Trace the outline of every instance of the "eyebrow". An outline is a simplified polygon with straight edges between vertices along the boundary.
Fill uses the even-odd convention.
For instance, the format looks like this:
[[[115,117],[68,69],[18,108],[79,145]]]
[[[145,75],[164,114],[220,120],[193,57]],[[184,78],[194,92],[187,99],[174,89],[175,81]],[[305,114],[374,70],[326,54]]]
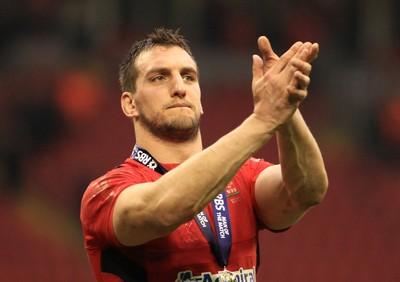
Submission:
[[[197,74],[198,73],[197,69],[196,69],[192,67],[184,67],[183,69],[182,67],[181,73],[193,73]]]
[[[170,72],[170,68],[162,67],[157,67],[159,68],[154,68],[149,71],[146,75],[147,76],[154,74],[160,73],[163,74],[168,73]],[[198,75],[198,70],[192,67],[183,67],[180,71],[180,73],[190,73]]]

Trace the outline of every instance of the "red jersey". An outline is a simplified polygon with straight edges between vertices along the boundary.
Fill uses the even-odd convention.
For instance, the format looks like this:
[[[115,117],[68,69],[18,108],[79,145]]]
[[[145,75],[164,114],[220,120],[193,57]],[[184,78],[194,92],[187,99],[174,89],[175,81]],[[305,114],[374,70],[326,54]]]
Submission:
[[[117,239],[113,230],[112,217],[114,204],[118,196],[125,188],[140,183],[156,181],[162,175],[131,159],[127,159],[124,163],[91,183],[84,194],[81,209],[81,219],[83,230],[85,247],[94,273],[98,281],[110,282],[125,281],[204,281],[215,281],[219,272],[223,270],[220,266],[200,228],[194,219],[180,226],[167,236],[156,239],[139,246],[131,247],[124,247]],[[234,273],[238,282],[252,281],[256,280],[258,233],[261,227],[255,215],[256,206],[254,194],[255,181],[260,172],[271,164],[259,159],[250,158],[240,169],[225,189],[231,224],[232,244],[227,269]],[[211,203],[204,209],[211,222],[214,222]],[[214,233],[216,227],[211,223]],[[170,170],[171,166],[165,165]]]

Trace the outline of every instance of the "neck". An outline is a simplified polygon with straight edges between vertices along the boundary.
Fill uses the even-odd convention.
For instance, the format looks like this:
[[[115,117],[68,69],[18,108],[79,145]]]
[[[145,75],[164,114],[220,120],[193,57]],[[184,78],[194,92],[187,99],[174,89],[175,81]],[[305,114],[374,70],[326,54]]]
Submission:
[[[163,163],[181,163],[202,150],[202,144],[200,130],[194,139],[186,141],[174,142],[166,140],[161,139],[147,132],[146,133],[135,130],[136,143],[139,147],[144,149],[148,151],[158,162]]]

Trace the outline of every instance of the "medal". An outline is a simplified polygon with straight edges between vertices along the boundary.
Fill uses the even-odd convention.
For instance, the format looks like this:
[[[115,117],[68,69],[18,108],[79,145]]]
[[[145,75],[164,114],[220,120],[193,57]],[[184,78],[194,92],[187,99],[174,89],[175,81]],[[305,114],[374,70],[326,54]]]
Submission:
[[[220,274],[217,280],[219,282],[237,282],[236,277],[232,272],[227,270],[225,266],[224,269]]]

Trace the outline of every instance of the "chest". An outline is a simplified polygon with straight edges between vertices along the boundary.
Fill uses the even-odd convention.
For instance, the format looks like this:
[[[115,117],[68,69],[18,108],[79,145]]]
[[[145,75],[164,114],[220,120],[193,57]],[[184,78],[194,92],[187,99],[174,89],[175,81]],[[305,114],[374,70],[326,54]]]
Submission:
[[[257,221],[255,216],[251,193],[249,189],[239,182],[233,181],[225,188],[227,205],[229,213],[229,218],[231,226],[232,240],[232,245],[248,240],[257,236]],[[147,243],[147,251],[153,250],[158,254],[174,252],[186,252],[195,251],[201,249],[209,250],[209,244],[200,227],[196,220],[192,219],[179,227],[173,232],[167,236]],[[218,231],[218,227],[216,228],[215,218],[216,214],[212,206],[211,202],[204,210],[208,217],[214,236]]]

